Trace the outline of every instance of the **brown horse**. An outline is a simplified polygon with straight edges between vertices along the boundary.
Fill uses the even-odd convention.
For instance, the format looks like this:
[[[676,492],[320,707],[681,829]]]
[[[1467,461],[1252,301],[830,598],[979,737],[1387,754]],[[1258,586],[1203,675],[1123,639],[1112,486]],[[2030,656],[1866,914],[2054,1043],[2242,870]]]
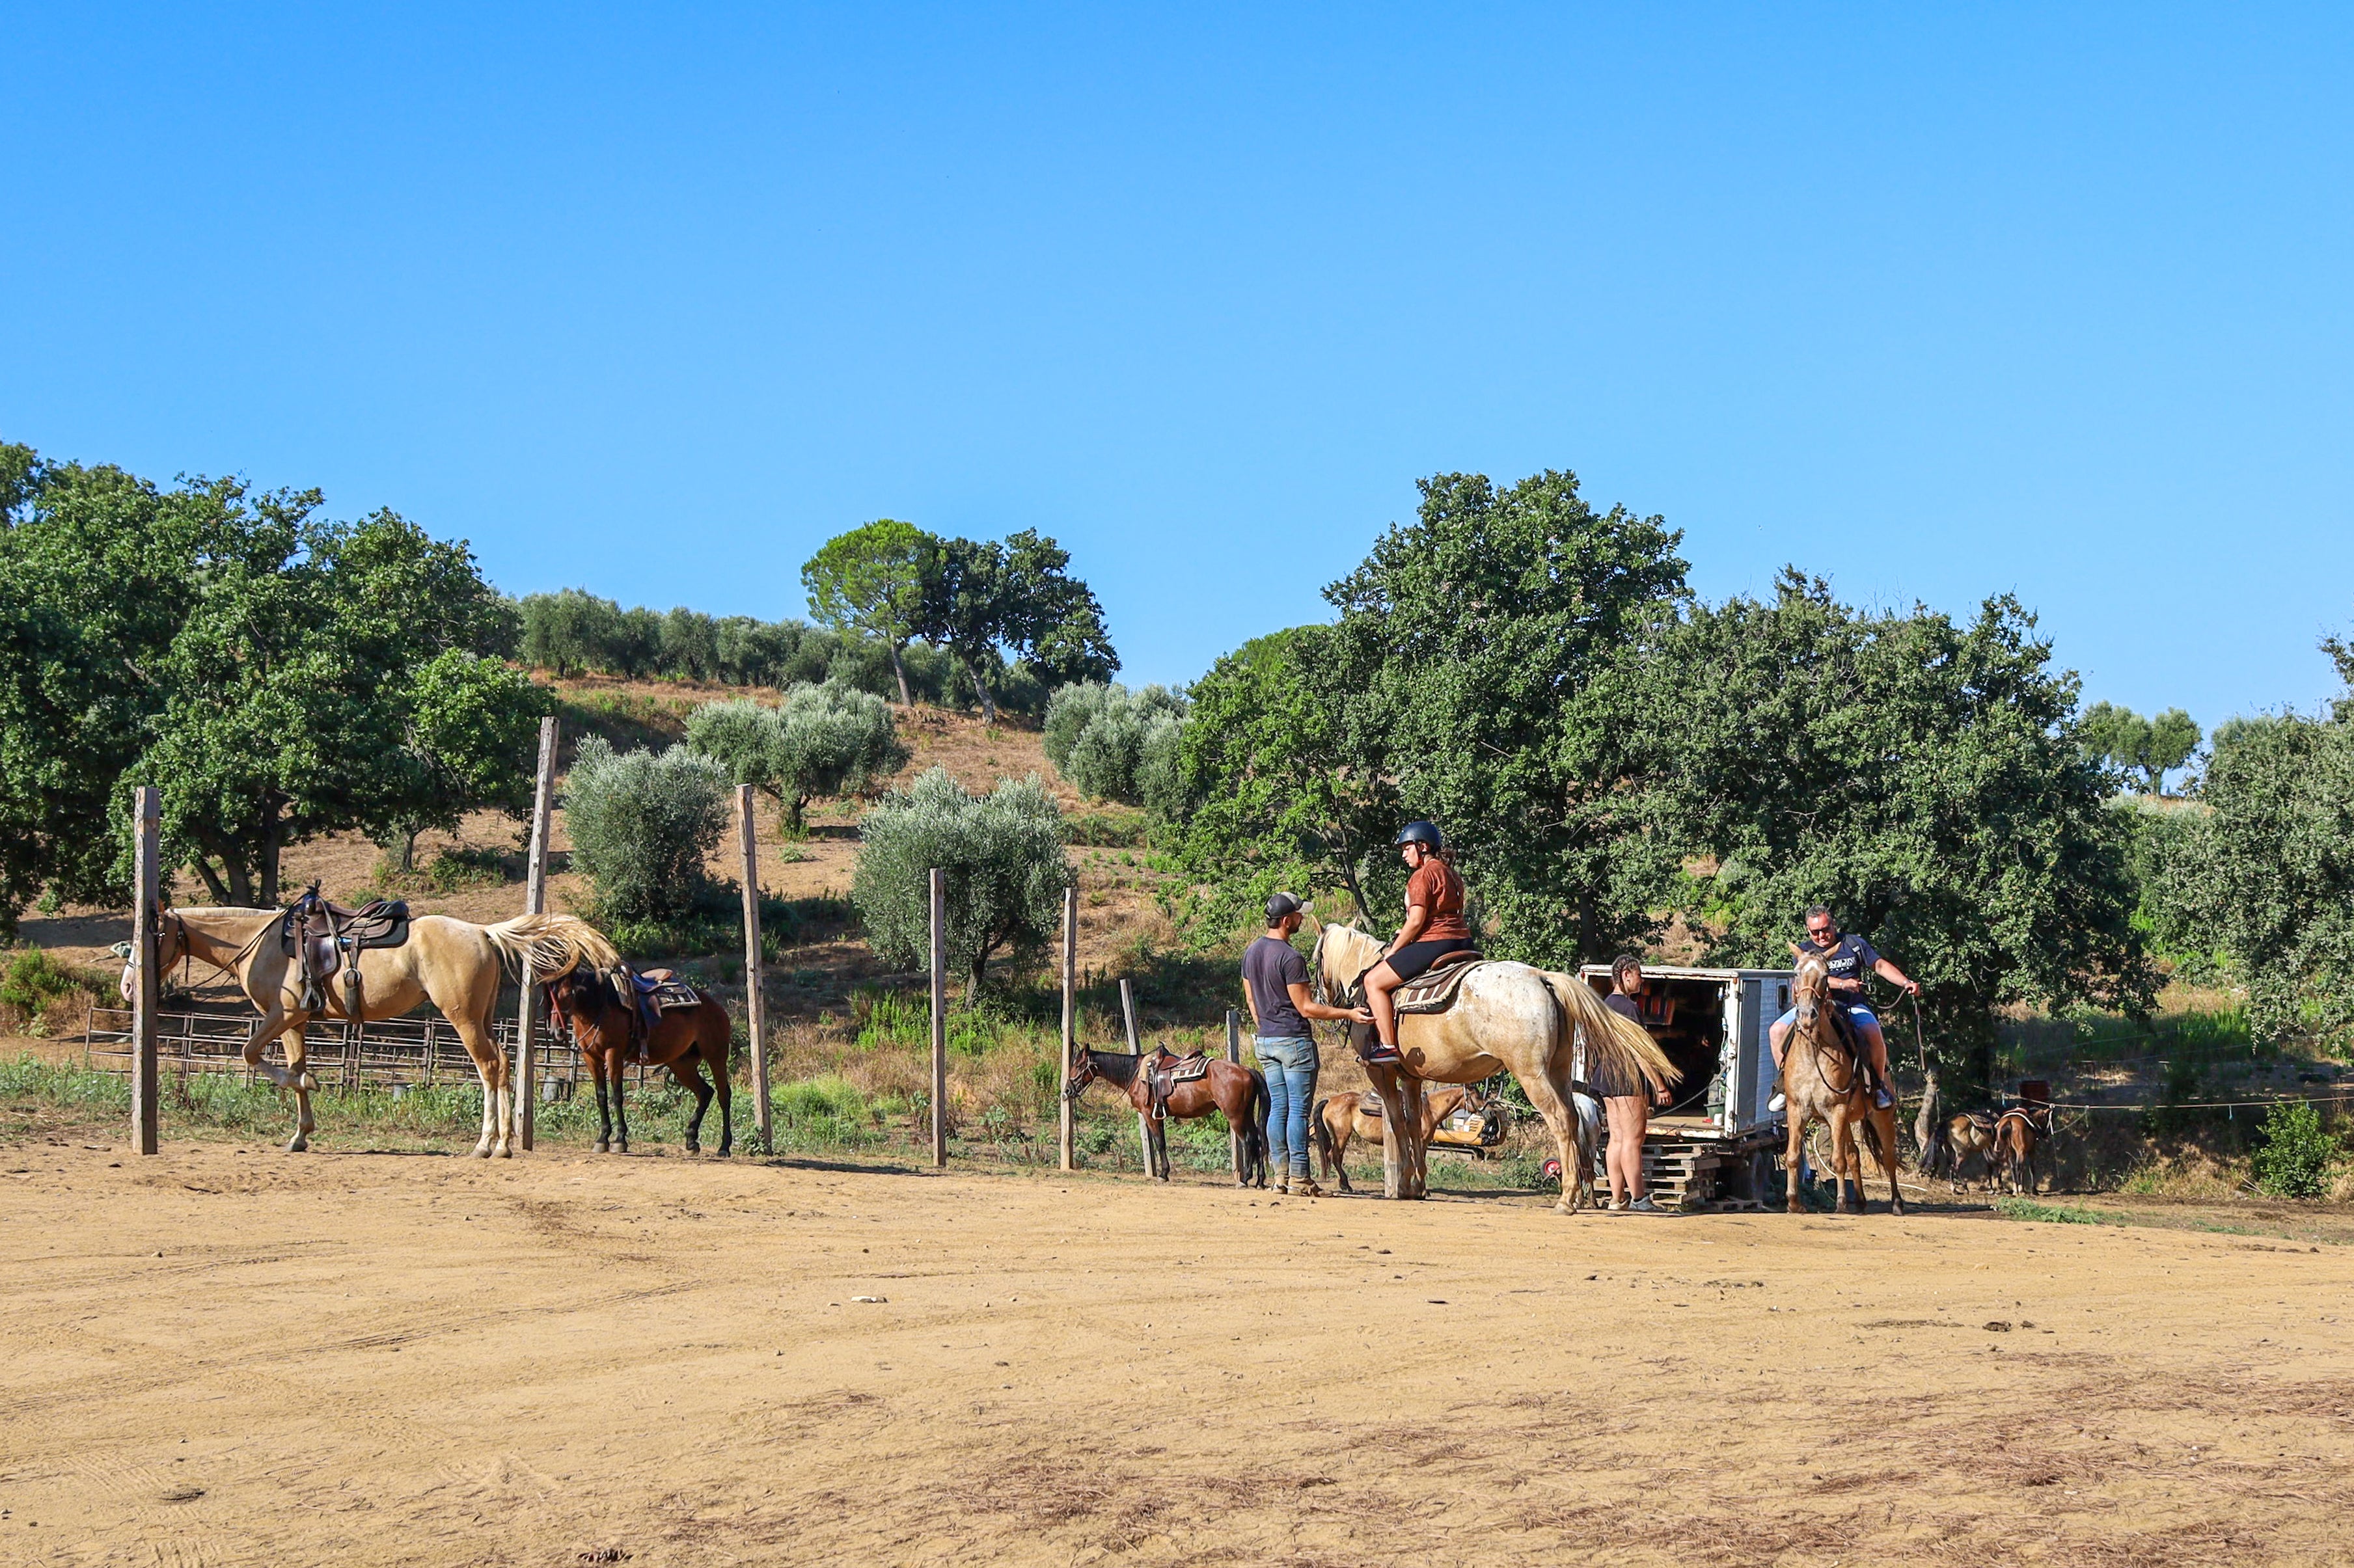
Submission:
[[[1371,1102],[1381,1108],[1368,1108],[1369,1096],[1346,1091],[1316,1103],[1310,1120],[1310,1134],[1326,1175],[1337,1179],[1337,1190],[1342,1193],[1353,1192],[1344,1163],[1349,1143],[1360,1137],[1378,1147],[1384,1143],[1387,1115],[1386,1102]],[[1431,1087],[1422,1095],[1421,1137],[1426,1146],[1435,1128],[1471,1097],[1473,1091],[1467,1086],[1447,1085]]]
[[[403,946],[366,949],[357,956],[363,1022],[399,1017],[428,1000],[450,1021],[476,1066],[483,1089],[482,1123],[476,1156],[510,1156],[514,1112],[508,1065],[490,1033],[504,968],[529,969],[539,978],[567,972],[578,965],[618,963],[618,955],[601,934],[573,916],[529,915],[487,926],[431,915],[414,917]],[[310,1097],[317,1084],[306,1066],[304,987],[299,966],[278,938],[285,910],[221,906],[162,909],[156,939],[159,973],[189,958],[233,976],[260,1013],[242,1050],[248,1066],[297,1097],[297,1128],[286,1151],[303,1151],[315,1127]],[[337,983],[323,987],[318,1018],[347,1019],[351,991]],[[287,1065],[281,1070],[261,1060],[266,1043],[274,1035],[283,1042]],[[132,971],[127,961],[122,983],[128,996]]]
[[[1166,1115],[1185,1121],[1219,1110],[1240,1137],[1235,1139],[1236,1186],[1267,1186],[1268,1089],[1261,1072],[1213,1057],[1204,1076],[1172,1086],[1165,1102]],[[1164,1122],[1154,1115],[1146,1064],[1174,1059],[1159,1051],[1150,1055],[1081,1049],[1063,1097],[1075,1101],[1087,1086],[1099,1078],[1119,1089],[1146,1121],[1152,1176],[1164,1182],[1172,1177]]]
[[[1366,1070],[1386,1106],[1400,1107],[1395,1198],[1421,1198],[1426,1191],[1426,1150],[1419,1105],[1425,1083],[1471,1084],[1509,1069],[1553,1135],[1565,1183],[1557,1211],[1574,1213],[1590,1192],[1600,1102],[1572,1085],[1581,1047],[1589,1076],[1601,1068],[1659,1086],[1676,1081],[1676,1070],[1650,1033],[1608,1009],[1594,991],[1575,976],[1508,961],[1482,961],[1466,976],[1454,1001],[1444,1012],[1405,1015],[1398,1020],[1402,1064],[1371,1064]],[[1309,967],[1320,1002],[1358,1001],[1363,975],[1384,956],[1379,940],[1352,927],[1328,923],[1321,929]]]
[[[1804,1213],[1798,1189],[1807,1129],[1811,1121],[1819,1120],[1829,1126],[1840,1213],[1856,1213],[1865,1205],[1857,1135],[1860,1127],[1891,1183],[1892,1213],[1904,1213],[1898,1185],[1894,1108],[1877,1107],[1851,1041],[1836,1024],[1827,968],[1820,957],[1809,954],[1799,960],[1793,984],[1797,1019],[1786,1042],[1781,1086],[1787,1097],[1787,1138],[1786,1155],[1787,1207],[1791,1213]],[[1853,1184],[1855,1207],[1850,1205],[1850,1181]]]
[[[1986,1189],[1991,1192],[1997,1177],[1997,1118],[1984,1112],[1967,1112],[1955,1115],[1947,1123],[1943,1150],[1939,1151],[1935,1164],[1949,1160],[1949,1177],[1953,1191],[1961,1192],[1964,1186],[1963,1168],[1973,1155],[1981,1159]],[[1925,1174],[1935,1174],[1935,1169],[1925,1171]]]
[[[629,1152],[629,1137],[623,1097],[624,1064],[631,1060],[668,1068],[675,1080],[693,1093],[697,1103],[685,1130],[684,1148],[690,1152],[700,1152],[699,1135],[704,1118],[716,1095],[723,1121],[718,1157],[732,1153],[732,1091],[728,1066],[733,1026],[724,1003],[697,988],[695,1004],[660,1011],[651,1030],[643,1027],[634,1009],[617,995],[610,970],[574,969],[546,987],[550,1020],[561,1020],[592,1072],[601,1120],[595,1150]],[[667,971],[649,971],[659,978],[669,978]],[[630,983],[624,969],[620,983]]]
[[[1996,1118],[1993,1133],[1994,1151],[1989,1162],[1989,1189],[1999,1180],[2012,1192],[2032,1196],[2039,1192],[2034,1160],[2040,1143],[2052,1133],[2052,1108],[2049,1106],[2011,1107]]]

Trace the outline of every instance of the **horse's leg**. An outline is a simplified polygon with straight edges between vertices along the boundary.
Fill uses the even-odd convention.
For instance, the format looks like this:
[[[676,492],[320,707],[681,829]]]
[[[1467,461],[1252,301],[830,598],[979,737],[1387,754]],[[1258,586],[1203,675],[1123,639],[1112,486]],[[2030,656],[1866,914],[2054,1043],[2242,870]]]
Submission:
[[[1848,1214],[1855,1212],[1850,1194],[1849,1177],[1854,1163],[1852,1114],[1849,1101],[1843,1100],[1834,1105],[1830,1113],[1830,1142],[1837,1194],[1834,1206],[1836,1213]]]
[[[1426,1116],[1428,1089],[1424,1081],[1409,1075],[1401,1075],[1401,1087],[1408,1100],[1405,1110],[1414,1135],[1406,1150],[1405,1168],[1409,1196],[1417,1200],[1426,1196],[1427,1183],[1428,1126]]]
[[[1330,1101],[1320,1122],[1327,1133],[1327,1140],[1323,1145],[1323,1152],[1328,1172],[1337,1181],[1337,1191],[1345,1194],[1353,1192],[1345,1166],[1345,1157],[1349,1144],[1353,1136],[1355,1117],[1352,1109],[1336,1128],[1330,1118]]]
[[[721,1139],[716,1154],[723,1158],[732,1155],[732,1085],[728,1060],[731,1039],[723,1022],[716,1046],[706,1038],[702,1047],[702,1053],[709,1070],[718,1102],[722,1122]]]
[[[1383,1103],[1384,1191],[1384,1199],[1398,1200],[1408,1196],[1405,1171],[1405,1143],[1401,1123],[1403,1102],[1402,1074],[1395,1063],[1367,1063],[1365,1070]]]
[[[462,1007],[444,1007],[444,1011],[477,1069],[482,1090],[482,1118],[480,1137],[473,1153],[477,1158],[510,1157],[512,1153],[511,1132],[513,1122],[512,1093],[507,1059],[490,1034],[483,1020]]]
[[[1803,1213],[1805,1209],[1800,1193],[1800,1177],[1804,1158],[1805,1113],[1794,1106],[1789,1107],[1786,1143],[1786,1211],[1790,1213]]]
[[[714,1091],[697,1069],[695,1057],[683,1054],[669,1065],[674,1079],[695,1096],[695,1106],[685,1129],[685,1149],[690,1153],[700,1153],[700,1129],[705,1115],[715,1096]]]
[[[1898,1160],[1896,1151],[1896,1125],[1894,1113],[1892,1109],[1881,1113],[1875,1124],[1880,1142],[1879,1158],[1891,1187],[1891,1214],[1901,1215],[1905,1212],[1898,1178]]]
[[[1581,1168],[1580,1161],[1586,1160],[1578,1113],[1568,1097],[1565,1063],[1558,1083],[1549,1072],[1514,1075],[1553,1138],[1562,1171],[1563,1193],[1555,1207],[1562,1213],[1575,1213],[1584,1205],[1591,1167]]]
[[[626,1071],[616,1052],[610,1066],[613,1080],[613,1104],[616,1127],[616,1146],[618,1152],[628,1154],[630,1139],[626,1118],[624,1089],[626,1079]]]
[[[287,1078],[295,1097],[297,1112],[297,1128],[285,1148],[288,1153],[308,1150],[310,1135],[315,1128],[311,1096],[317,1081],[307,1070],[307,1054],[304,1021],[297,1020],[281,1037],[287,1061]]]
[[[594,1147],[596,1152],[610,1152],[613,1129],[608,1097],[608,1086],[604,1055],[601,1050],[588,1047],[580,1053],[588,1062],[594,1084],[599,1118],[599,1132]]]

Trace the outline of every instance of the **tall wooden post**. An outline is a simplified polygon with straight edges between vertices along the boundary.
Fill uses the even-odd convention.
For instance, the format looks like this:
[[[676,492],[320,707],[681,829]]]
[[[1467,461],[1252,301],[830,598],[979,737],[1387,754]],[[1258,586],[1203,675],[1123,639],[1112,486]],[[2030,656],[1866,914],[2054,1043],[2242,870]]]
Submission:
[[[1075,1170],[1076,1106],[1066,1093],[1076,1069],[1076,952],[1077,934],[1077,888],[1074,885],[1066,889],[1063,916],[1061,1047],[1061,1087],[1065,1092],[1058,1107],[1059,1169],[1066,1171]]]
[[[743,859],[743,906],[748,1024],[753,1077],[755,1119],[760,1148],[763,1153],[772,1150],[770,1092],[762,961],[758,854],[754,786],[739,785],[738,799]]]
[[[134,915],[132,938],[133,994],[133,1142],[137,1155],[158,1154],[160,1112],[158,1044],[160,988],[157,969],[160,889],[160,790],[153,786],[135,789]]]
[[[1123,976],[1120,981],[1120,992],[1126,1037],[1131,1054],[1141,1055],[1130,980]],[[1143,1168],[1148,1175],[1156,1175],[1153,1165],[1151,1135],[1149,1119],[1145,1112],[1139,1110],[1137,1119]],[[1140,1073],[1144,1070],[1140,1064]]]
[[[947,1067],[946,1017],[945,878],[943,869],[936,867],[929,871],[930,991],[930,1032],[932,1097],[932,1150],[935,1167],[944,1167],[947,1162]]]
[[[1231,1064],[1239,1065],[1241,1061],[1240,1029],[1240,1015],[1237,1010],[1228,1009],[1225,1015],[1226,1033],[1226,1059]],[[1230,1125],[1230,1139],[1234,1165],[1239,1181],[1244,1173],[1244,1129]]]
[[[546,910],[546,868],[551,820],[553,779],[558,739],[558,720],[550,715],[541,720],[536,782],[527,862],[525,915],[541,914]],[[515,1139],[524,1150],[534,1150],[537,1093],[535,1040],[537,998],[533,967],[527,959],[521,972],[517,1033],[513,1077]]]

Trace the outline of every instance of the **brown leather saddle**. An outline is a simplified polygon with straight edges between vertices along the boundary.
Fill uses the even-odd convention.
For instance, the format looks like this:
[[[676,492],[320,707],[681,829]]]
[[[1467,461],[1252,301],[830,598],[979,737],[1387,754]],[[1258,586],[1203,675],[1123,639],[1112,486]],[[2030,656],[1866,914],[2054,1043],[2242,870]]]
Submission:
[[[631,1018],[630,1055],[643,1056],[645,1044],[664,1012],[702,1005],[703,998],[694,986],[668,967],[639,971],[623,967],[599,972],[618,1004],[627,1009]]]
[[[1156,1047],[1147,1065],[1149,1099],[1151,1118],[1156,1120],[1166,1119],[1168,1097],[1178,1086],[1205,1078],[1210,1071],[1212,1059],[1200,1050],[1180,1058],[1163,1048]]]
[[[402,948],[408,938],[410,916],[406,901],[378,899],[353,909],[323,897],[316,881],[282,915],[280,924],[281,953],[295,959],[302,985],[302,1006],[307,1013],[326,1011],[326,983],[340,972],[344,977],[344,1012],[347,1017],[358,1017],[364,1008],[358,955],[366,949]]]
[[[1441,955],[1428,970],[1398,987],[1392,994],[1393,1008],[1397,1014],[1441,1012],[1450,1006],[1465,978],[1485,959],[1478,950],[1466,949]]]

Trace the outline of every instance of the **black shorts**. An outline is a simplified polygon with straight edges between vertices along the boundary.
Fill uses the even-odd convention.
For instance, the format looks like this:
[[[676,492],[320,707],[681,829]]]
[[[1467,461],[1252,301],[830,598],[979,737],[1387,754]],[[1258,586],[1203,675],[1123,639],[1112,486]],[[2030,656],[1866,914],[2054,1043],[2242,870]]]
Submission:
[[[1399,948],[1385,960],[1401,980],[1410,980],[1427,971],[1440,956],[1460,950],[1476,950],[1477,943],[1469,939],[1447,939],[1416,942]]]

